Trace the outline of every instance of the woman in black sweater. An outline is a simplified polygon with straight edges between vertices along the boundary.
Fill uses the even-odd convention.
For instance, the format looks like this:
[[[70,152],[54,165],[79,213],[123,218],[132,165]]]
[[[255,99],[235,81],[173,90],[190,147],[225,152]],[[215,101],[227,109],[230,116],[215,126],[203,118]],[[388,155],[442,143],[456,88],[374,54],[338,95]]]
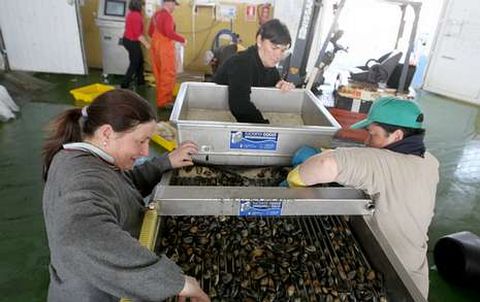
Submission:
[[[275,66],[280,62],[286,50],[288,50],[291,44],[291,38],[287,27],[277,19],[272,19],[261,26],[256,35],[256,45],[250,47],[245,51],[237,54],[228,59],[225,63],[220,66],[213,79],[215,83],[223,85],[228,85],[229,105],[230,110],[238,122],[257,123],[269,123],[269,121],[263,117],[261,113],[250,100],[251,87],[276,87],[284,91],[288,91],[294,88],[293,84],[282,80],[278,71]]]

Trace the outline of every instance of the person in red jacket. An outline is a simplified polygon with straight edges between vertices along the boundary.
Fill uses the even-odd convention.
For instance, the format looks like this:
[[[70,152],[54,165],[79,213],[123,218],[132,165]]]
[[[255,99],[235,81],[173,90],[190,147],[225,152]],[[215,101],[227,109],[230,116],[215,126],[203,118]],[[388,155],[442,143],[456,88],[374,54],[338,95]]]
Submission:
[[[174,20],[172,14],[178,4],[175,0],[164,0],[160,9],[156,11],[151,20],[148,33],[152,37],[151,54],[152,68],[156,83],[156,102],[158,107],[161,108],[172,102],[172,93],[175,85],[176,77],[176,70],[175,41],[186,44],[186,39],[182,36],[176,33]]]
[[[131,0],[129,4],[129,11],[126,17],[125,28],[123,39],[123,44],[127,51],[129,56],[129,65],[121,86],[123,88],[128,88],[133,76],[135,75],[137,85],[145,85],[144,72],[144,66],[143,68],[144,60],[141,45],[142,44],[148,49],[150,48],[150,44],[143,35],[144,28],[143,23],[143,17],[141,12],[142,8],[142,4],[141,0]]]

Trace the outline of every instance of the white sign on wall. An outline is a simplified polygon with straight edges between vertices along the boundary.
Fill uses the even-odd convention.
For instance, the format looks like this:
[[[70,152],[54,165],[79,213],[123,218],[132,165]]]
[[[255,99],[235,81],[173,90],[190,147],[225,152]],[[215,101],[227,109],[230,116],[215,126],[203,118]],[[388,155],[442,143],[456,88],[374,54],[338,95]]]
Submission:
[[[237,9],[235,5],[218,5],[216,11],[216,19],[220,21],[228,21],[236,19]]]

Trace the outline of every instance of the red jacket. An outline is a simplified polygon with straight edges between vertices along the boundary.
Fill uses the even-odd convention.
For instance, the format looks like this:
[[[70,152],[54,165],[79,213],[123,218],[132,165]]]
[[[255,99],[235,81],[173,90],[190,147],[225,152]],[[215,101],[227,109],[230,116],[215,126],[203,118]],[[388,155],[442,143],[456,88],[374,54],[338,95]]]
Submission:
[[[161,9],[161,10],[156,12],[152,17],[149,27],[148,33],[151,38],[153,36],[154,28],[158,31],[163,35],[173,40],[183,43],[185,42],[185,38],[175,32],[175,26],[172,15],[165,9]]]
[[[144,29],[143,22],[143,17],[141,13],[137,11],[129,11],[129,12],[126,17],[125,29],[124,33],[124,37],[130,40],[134,41],[138,41],[139,37],[143,34]]]

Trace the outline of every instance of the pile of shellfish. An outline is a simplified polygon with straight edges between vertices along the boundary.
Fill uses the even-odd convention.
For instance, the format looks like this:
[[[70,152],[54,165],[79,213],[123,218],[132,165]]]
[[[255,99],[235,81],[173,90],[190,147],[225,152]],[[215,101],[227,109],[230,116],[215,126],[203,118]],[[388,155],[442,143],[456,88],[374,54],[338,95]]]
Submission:
[[[174,217],[162,217],[162,230],[157,243],[156,252],[167,256],[178,264],[186,274],[195,277],[213,301],[299,301],[326,301],[330,302],[345,301],[387,301],[382,274],[370,266],[359,244],[351,232],[348,222],[348,217],[335,216],[261,217],[203,216],[178,216]],[[260,168],[241,175],[232,171],[215,169],[207,167],[193,167],[178,171],[171,184],[180,185],[248,185],[275,186],[285,178],[289,168]]]

